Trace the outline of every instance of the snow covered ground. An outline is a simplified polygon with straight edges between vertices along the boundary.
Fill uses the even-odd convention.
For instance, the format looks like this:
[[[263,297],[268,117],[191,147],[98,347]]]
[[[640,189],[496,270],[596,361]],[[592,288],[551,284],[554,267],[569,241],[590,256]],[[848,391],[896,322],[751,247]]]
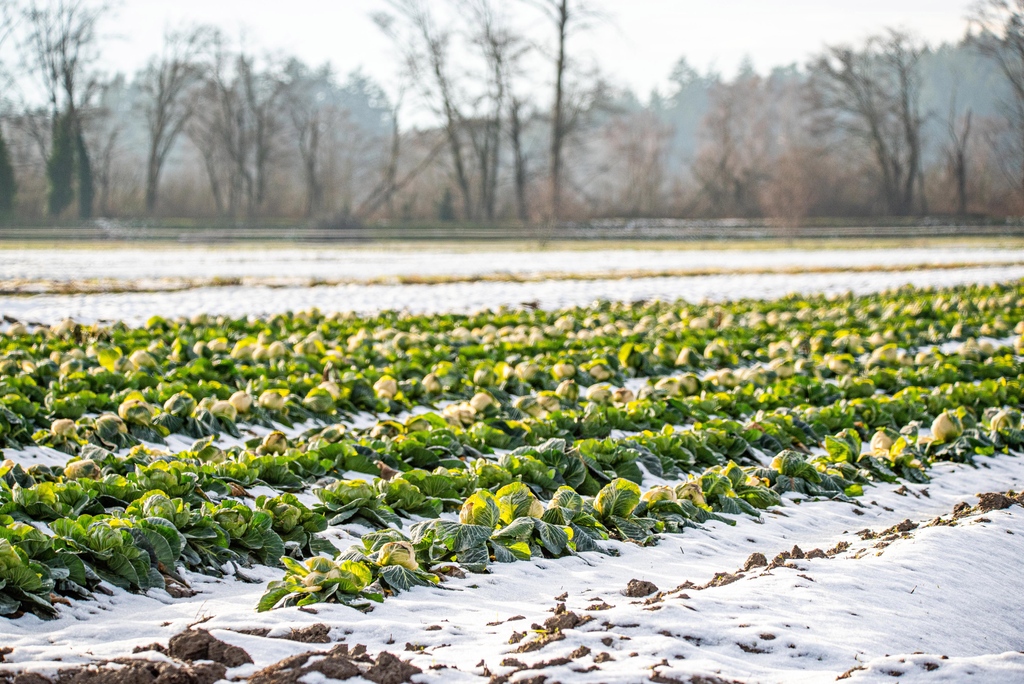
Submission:
[[[51,671],[77,662],[122,656],[138,646],[162,642],[199,620],[218,638],[245,649],[256,662],[228,672],[238,678],[290,655],[330,647],[272,638],[317,622],[332,625],[332,639],[398,653],[423,669],[416,681],[473,682],[554,661],[553,665],[522,671],[511,680],[541,674],[562,682],[635,682],[655,674],[685,682],[693,673],[749,682],[830,682],[848,671],[854,681],[986,682],[998,684],[1024,681],[1024,613],[1020,609],[1020,559],[1024,553],[1024,511],[1019,506],[961,518],[955,526],[925,526],[938,515],[949,519],[954,503],[975,503],[975,492],[1024,488],[1024,458],[1002,456],[980,459],[981,468],[938,463],[929,484],[900,487],[885,484],[867,492],[857,506],[833,502],[790,502],[765,514],[763,523],[741,518],[734,528],[721,523],[665,537],[656,548],[613,543],[620,556],[593,555],[495,566],[493,573],[450,580],[439,588],[417,588],[362,614],[339,605],[317,605],[315,614],[291,608],[258,615],[253,609],[264,585],[190,575],[196,597],[172,600],[161,591],[142,597],[121,592],[61,609],[61,618],[48,622],[29,616],[0,625],[3,644],[15,649],[0,668]],[[754,551],[770,559],[797,546],[805,552],[833,549],[844,541],[851,546],[831,557],[788,561],[783,567],[753,569],[729,584],[702,588],[720,573],[737,573]],[[558,603],[588,622],[564,630],[565,638],[522,653],[537,636],[530,626],[545,623]],[[665,595],[630,599],[621,593],[632,578],[653,582]],[[861,539],[858,530],[881,532],[906,520],[922,525],[892,539]],[[262,569],[252,572],[262,581],[276,578],[280,571]],[[239,631],[269,628],[266,638]],[[349,534],[342,532],[335,542],[344,546]]]
[[[739,250],[628,249],[614,250],[454,250],[420,246],[404,249],[317,247],[268,247],[264,248],[216,247],[156,247],[0,249],[0,280],[85,281],[95,279],[136,280],[170,278],[279,278],[363,281],[390,276],[417,275],[424,276],[455,275],[573,273],[604,274],[642,270],[730,270],[805,267],[917,266],[931,264],[1024,262],[1024,249],[952,248],[847,249],[799,250],[795,249]]]
[[[693,674],[747,682],[829,682],[848,672],[852,681],[1024,682],[1024,574],[1024,510],[1018,507],[961,518],[956,526],[925,526],[963,500],[973,505],[976,493],[1024,489],[1024,457],[979,458],[980,468],[937,463],[928,485],[882,485],[868,490],[857,504],[789,501],[757,521],[742,517],[733,528],[719,522],[665,538],[652,549],[609,541],[620,556],[594,555],[496,566],[491,574],[449,580],[439,588],[419,588],[386,602],[367,615],[336,605],[317,605],[314,613],[286,608],[259,615],[254,608],[267,582],[281,573],[267,567],[248,571],[259,584],[189,574],[196,597],[175,599],[157,590],[144,597],[121,592],[61,608],[61,618],[46,623],[32,616],[0,622],[0,646],[15,649],[0,664],[0,672],[27,669],[51,672],[71,664],[126,656],[137,646],[161,643],[198,621],[220,639],[244,648],[256,662],[228,673],[240,678],[292,654],[331,647],[276,638],[307,624],[328,623],[334,641],[394,652],[423,669],[419,682],[479,682],[518,671],[510,681],[543,675],[560,682],[688,681]],[[596,300],[773,298],[789,293],[871,292],[908,284],[927,286],[1000,282],[1024,278],[1024,266],[995,266],[869,273],[785,274],[399,285],[358,284],[317,287],[211,287],[178,292],[0,297],[0,314],[28,321],[53,322],[70,316],[81,322],[118,319],[138,324],[152,315],[175,316],[202,312],[245,315],[318,307],[325,311],[469,311],[530,302],[549,309]],[[0,278],[124,278],[263,275],[280,271],[305,277],[366,279],[387,275],[656,269],[809,265],[807,252],[585,252],[429,253],[379,253],[368,250],[200,250],[50,250],[0,251]],[[1024,261],[1024,252],[987,250],[814,251],[814,266]],[[730,583],[704,588],[719,573],[737,573],[753,552],[771,558],[793,548],[828,551],[845,542],[849,547],[828,557],[787,561],[782,567],[752,569]],[[588,621],[564,630],[565,638],[523,653],[557,605]],[[665,595],[630,599],[621,593],[632,579],[653,582]],[[918,525],[893,539],[861,538],[860,530],[880,532],[906,520]],[[50,461],[54,454],[36,449],[3,454],[26,464]],[[356,541],[353,528],[333,530],[335,544],[343,549]],[[266,638],[241,631],[270,629]],[[138,657],[164,658],[147,651]]]
[[[968,283],[996,283],[1024,278],[1024,265],[938,270],[920,269],[894,272],[773,274],[739,274],[706,276],[579,280],[549,280],[534,282],[469,282],[428,285],[373,285],[357,284],[315,287],[208,287],[175,292],[154,292],[62,295],[0,296],[0,314],[23,320],[50,323],[70,317],[80,322],[118,319],[137,324],[156,314],[170,317],[204,312],[239,316],[263,314],[317,307],[326,312],[337,311],[375,312],[386,308],[416,312],[469,312],[501,306],[517,306],[527,302],[546,308],[585,305],[599,299],[626,301],[651,299],[700,301],[706,299],[718,301],[743,298],[776,298],[793,292],[803,294],[852,292],[864,294],[909,284],[928,287],[942,287]]]

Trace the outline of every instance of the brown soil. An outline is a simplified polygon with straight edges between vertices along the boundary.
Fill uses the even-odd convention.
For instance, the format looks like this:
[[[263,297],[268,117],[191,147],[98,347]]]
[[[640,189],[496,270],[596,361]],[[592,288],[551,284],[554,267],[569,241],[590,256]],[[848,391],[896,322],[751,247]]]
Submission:
[[[643,580],[631,579],[623,593],[625,596],[633,598],[641,598],[655,593],[659,590],[657,586],[651,582]]]
[[[120,659],[71,670],[60,671],[55,678],[49,678],[36,673],[22,673],[12,677],[0,676],[0,682],[15,684],[213,684],[225,676],[227,667],[218,663],[205,663],[190,665],[179,665],[175,663]]]
[[[744,571],[748,571],[754,568],[762,567],[766,567],[768,564],[766,557],[762,553],[756,552],[750,555],[745,562],[743,568]]]
[[[324,644],[332,642],[329,636],[330,628],[327,624],[317,623],[301,628],[293,628],[286,639],[303,643],[311,643]]]
[[[212,636],[208,631],[200,629],[190,629],[171,638],[168,647],[168,654],[173,658],[184,661],[190,661],[210,660],[230,668],[245,664],[253,663],[251,656],[241,648],[226,643]]]

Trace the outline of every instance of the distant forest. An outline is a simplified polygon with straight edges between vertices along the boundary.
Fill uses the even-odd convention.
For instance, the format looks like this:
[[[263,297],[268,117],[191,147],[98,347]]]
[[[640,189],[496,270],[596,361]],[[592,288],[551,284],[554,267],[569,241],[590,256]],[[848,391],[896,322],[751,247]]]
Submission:
[[[729,78],[678,59],[666,91],[640,95],[620,88],[575,53],[574,37],[592,25],[585,0],[536,0],[524,5],[543,19],[549,35],[526,39],[502,0],[461,0],[454,20],[442,19],[427,0],[383,0],[375,23],[392,40],[402,82],[381,85],[347,63],[308,65],[293,57],[249,51],[217,26],[191,26],[168,31],[145,68],[134,74],[103,74],[95,67],[104,47],[103,26],[116,21],[116,7],[83,0],[0,0],[0,40],[21,59],[0,65],[0,216],[29,221],[152,217],[164,219],[307,220],[339,225],[375,221],[547,221],[616,217],[767,218],[798,222],[807,218],[951,215],[1007,216],[1024,214],[1024,0],[990,0],[978,7],[969,32],[959,44],[926,45],[911,33],[885,28],[860,44],[829,46],[807,61],[760,74],[748,65]]]

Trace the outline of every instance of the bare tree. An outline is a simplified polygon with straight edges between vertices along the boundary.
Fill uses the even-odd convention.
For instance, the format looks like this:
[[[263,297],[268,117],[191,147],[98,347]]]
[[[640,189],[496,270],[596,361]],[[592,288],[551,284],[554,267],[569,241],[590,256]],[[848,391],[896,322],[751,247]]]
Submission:
[[[845,46],[831,47],[810,65],[812,103],[825,117],[822,123],[833,130],[841,130],[867,145],[873,155],[879,175],[882,194],[889,213],[904,215],[913,211],[915,190],[921,168],[921,130],[924,119],[920,109],[920,80],[919,61],[923,50],[908,34],[890,30],[885,36],[870,38],[862,51]]]
[[[732,83],[718,83],[710,92],[710,108],[700,128],[702,142],[692,168],[693,174],[700,186],[710,213],[721,216],[751,216],[760,214],[760,185],[769,179],[772,153],[770,147],[775,137],[768,84],[748,64]]]
[[[161,53],[152,57],[147,66],[136,76],[136,82],[144,98],[142,104],[149,140],[146,165],[145,208],[147,213],[152,214],[157,206],[160,177],[168,156],[193,113],[197,100],[193,91],[201,80],[203,68],[200,62],[201,55],[206,50],[214,33],[209,27],[194,27],[182,30],[168,30],[165,34]]]
[[[651,112],[645,109],[617,119],[610,128],[611,150],[614,160],[618,161],[616,171],[621,180],[622,192],[614,199],[620,210],[629,216],[656,216],[661,208],[662,193],[665,183],[665,159],[666,143],[672,131]]]
[[[86,105],[97,84],[91,68],[98,56],[98,23],[110,8],[106,3],[94,3],[83,0],[53,0],[46,2],[32,0],[23,7],[23,17],[26,24],[25,50],[27,63],[37,74],[50,105],[55,128],[60,126],[63,134],[53,136],[54,148],[51,153],[52,182],[59,180],[61,187],[53,189],[59,196],[58,201],[51,203],[51,213],[59,214],[71,200],[70,167],[78,167],[79,216],[83,218],[91,218],[93,197],[91,167],[83,133],[80,112]],[[61,150],[56,149],[57,141],[63,141]],[[65,149],[73,145],[73,150]]]
[[[968,189],[969,151],[971,140],[973,113],[970,107],[961,112],[958,102],[958,86],[964,76],[958,72],[955,76],[957,85],[950,97],[950,104],[945,123],[946,127],[947,142],[943,150],[946,162],[946,171],[956,190],[957,212],[960,216],[966,215],[968,210]]]
[[[518,219],[524,223],[530,220],[529,204],[527,198],[527,191],[529,175],[528,163],[528,157],[526,153],[524,139],[525,128],[529,118],[526,114],[526,105],[523,99],[514,95],[509,98],[508,113],[508,135],[513,157],[513,169],[516,211]]]
[[[483,81],[485,86],[486,111],[480,118],[480,127],[470,127],[471,139],[478,158],[479,178],[479,202],[484,218],[491,221],[495,218],[500,152],[503,140],[503,121],[510,78],[515,63],[524,52],[523,40],[511,30],[506,17],[497,10],[492,0],[463,0],[462,4],[467,9],[471,19],[471,40],[481,53],[485,65]]]
[[[326,66],[312,73],[300,62],[293,59],[284,68],[284,103],[299,154],[306,190],[305,215],[310,218],[321,209],[324,190],[321,175],[321,143],[325,128],[328,124],[328,107],[324,90],[331,78],[330,66]]]
[[[271,165],[277,152],[278,138],[282,125],[279,115],[278,106],[282,90],[282,81],[280,75],[271,67],[258,72],[254,67],[254,61],[241,59],[245,101],[252,119],[253,162],[253,186],[249,193],[249,212],[252,217],[265,204]]]
[[[552,219],[561,219],[564,181],[564,155],[567,138],[573,131],[575,120],[570,110],[568,76],[571,64],[568,49],[569,38],[576,32],[589,26],[597,15],[585,0],[526,0],[541,10],[555,30],[555,47],[552,59],[554,67],[554,87],[551,114],[549,171]]]
[[[979,32],[974,39],[979,49],[996,63],[1010,88],[1011,96],[1009,102],[1004,103],[1008,123],[1017,139],[1016,148],[1024,151],[1024,0],[981,0],[975,7],[971,20],[974,28]],[[1024,201],[1024,155],[1018,155],[1018,170],[1016,182]]]
[[[243,207],[250,218],[257,216],[265,202],[271,163],[278,148],[278,136],[282,127],[278,105],[283,88],[281,75],[269,64],[261,70],[253,55],[229,50],[222,36],[216,35],[211,42],[212,56],[206,79],[196,95],[201,99],[187,129],[188,135],[201,154],[218,211],[234,219]]]
[[[112,172],[129,105],[127,98],[127,85],[125,79],[121,74],[110,81],[100,85],[96,104],[83,115],[85,127],[89,132],[89,143],[94,152],[94,174],[98,191],[98,214],[102,216],[110,215],[112,208],[110,199],[113,182]]]
[[[5,218],[13,211],[17,187],[17,182],[7,143],[2,126],[0,126],[0,218]],[[13,30],[15,23],[13,16],[13,8],[9,0],[0,0],[0,50]],[[10,77],[0,61],[0,92],[8,92]],[[6,105],[5,98],[0,94],[0,107]]]
[[[16,17],[14,0],[0,0],[0,46],[1,48],[13,32],[17,22]],[[0,76],[6,80],[8,76],[5,69],[2,69],[3,64],[0,64]]]
[[[454,31],[449,27],[438,26],[432,13],[423,0],[388,0],[395,15],[378,13],[374,18],[381,30],[392,39],[400,50],[411,82],[419,84],[426,99],[441,119],[448,146],[455,181],[462,199],[464,218],[475,218],[470,166],[467,157],[465,136],[466,118],[463,113],[451,63],[451,49]]]
[[[345,167],[343,174],[348,181],[360,174],[358,169],[352,172],[355,157],[366,151],[367,147],[377,147],[381,142],[378,138],[366,139],[353,134],[353,124],[349,119],[350,114],[339,101],[341,90],[329,63],[312,70],[297,59],[292,59],[283,67],[281,107],[288,125],[291,143],[297,151],[305,193],[305,216],[310,218],[327,209],[325,202],[326,184],[331,181],[335,182],[334,196],[342,195],[343,213],[348,214],[352,209],[351,182],[346,183],[343,191],[338,193],[337,178],[330,178],[331,173],[340,164]],[[398,106],[392,112],[393,133],[390,146],[392,163],[386,166],[386,175],[393,180],[398,164],[400,136],[397,126]],[[350,79],[363,79],[362,75],[353,74]]]

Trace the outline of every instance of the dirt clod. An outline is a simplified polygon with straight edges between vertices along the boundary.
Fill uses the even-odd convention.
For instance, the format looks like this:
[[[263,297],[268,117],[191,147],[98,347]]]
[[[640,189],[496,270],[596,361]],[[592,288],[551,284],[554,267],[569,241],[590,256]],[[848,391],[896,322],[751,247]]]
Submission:
[[[657,672],[651,675],[650,681],[656,684],[742,684],[736,680],[729,680],[723,679],[714,675],[693,675],[684,680]]]
[[[545,684],[548,678],[546,675],[534,675],[536,676],[521,679],[517,680],[517,684]]]
[[[859,671],[867,669],[862,666],[855,666],[846,671],[840,675],[835,679],[840,680],[848,679],[852,677],[854,672]]]
[[[561,631],[543,635],[535,639],[523,643],[513,652],[520,653],[525,653],[537,651],[554,642],[564,640],[565,636]]]
[[[173,663],[122,659],[111,663],[89,666],[73,671],[61,672],[57,680],[61,684],[212,684],[225,677],[227,667],[217,663],[205,663],[186,666],[180,666]],[[22,684],[22,676],[15,679],[16,684]],[[27,679],[23,684],[39,684]],[[117,664],[116,669],[108,666],[112,664]]]
[[[543,626],[544,630],[550,632],[561,631],[574,628],[590,620],[590,616],[582,617],[575,613],[566,609],[564,604],[558,604],[554,616],[546,619]]]
[[[769,652],[754,644],[746,644],[738,642],[737,644],[744,652],[754,654],[762,654]]]
[[[421,669],[407,662],[388,652],[384,651],[379,654],[371,667],[363,674],[364,678],[376,684],[400,684],[410,681],[413,675],[421,673]]]
[[[645,597],[658,592],[658,587],[651,582],[645,580],[631,579],[623,593],[626,597],[637,598]]]
[[[16,676],[13,680],[13,684],[51,684],[51,680],[37,673],[23,673]]]
[[[296,684],[308,675],[315,672],[327,677],[340,680],[348,679],[360,675],[360,669],[351,659],[346,645],[334,649],[324,657],[308,665],[307,664],[313,654],[301,654],[290,657],[256,672],[249,679],[250,684]]]
[[[979,512],[984,513],[993,510],[1001,510],[1009,507],[1017,502],[1004,494],[991,492],[979,494],[979,502],[976,507]]]
[[[743,567],[743,571],[748,571],[754,568],[762,567],[766,567],[768,564],[766,557],[762,553],[756,552],[751,554],[746,560]]]
[[[318,643],[323,644],[330,643],[329,633],[331,628],[327,625],[322,623],[317,623],[301,628],[293,628],[285,638],[289,640],[304,643]]]
[[[161,653],[166,653],[168,649],[158,642],[155,642],[150,644],[142,646],[137,646],[133,648],[132,653],[135,654],[149,651],[153,651]]]
[[[735,582],[744,577],[743,573],[738,573],[734,574],[726,572],[720,572],[715,574],[714,578],[711,581],[704,585],[696,588],[699,590],[715,587],[721,587]]]
[[[832,557],[844,552],[850,548],[850,543],[845,541],[841,541],[836,544],[833,548],[829,549],[826,553],[827,556]]]
[[[538,662],[528,668],[529,669],[543,669],[551,667],[556,667],[566,665],[572,662],[571,658],[562,657],[552,659]]]
[[[892,528],[892,532],[904,533],[915,529],[919,526],[907,518]]]
[[[583,645],[571,652],[569,657],[574,660],[585,657],[591,653],[591,649]]]
[[[198,593],[185,585],[183,585],[172,580],[165,583],[165,589],[172,598],[188,598],[193,597]]]
[[[184,661],[211,660],[231,668],[244,664],[254,663],[251,656],[242,648],[228,644],[214,637],[207,630],[197,629],[190,629],[171,637],[168,648],[168,653],[171,657]]]

